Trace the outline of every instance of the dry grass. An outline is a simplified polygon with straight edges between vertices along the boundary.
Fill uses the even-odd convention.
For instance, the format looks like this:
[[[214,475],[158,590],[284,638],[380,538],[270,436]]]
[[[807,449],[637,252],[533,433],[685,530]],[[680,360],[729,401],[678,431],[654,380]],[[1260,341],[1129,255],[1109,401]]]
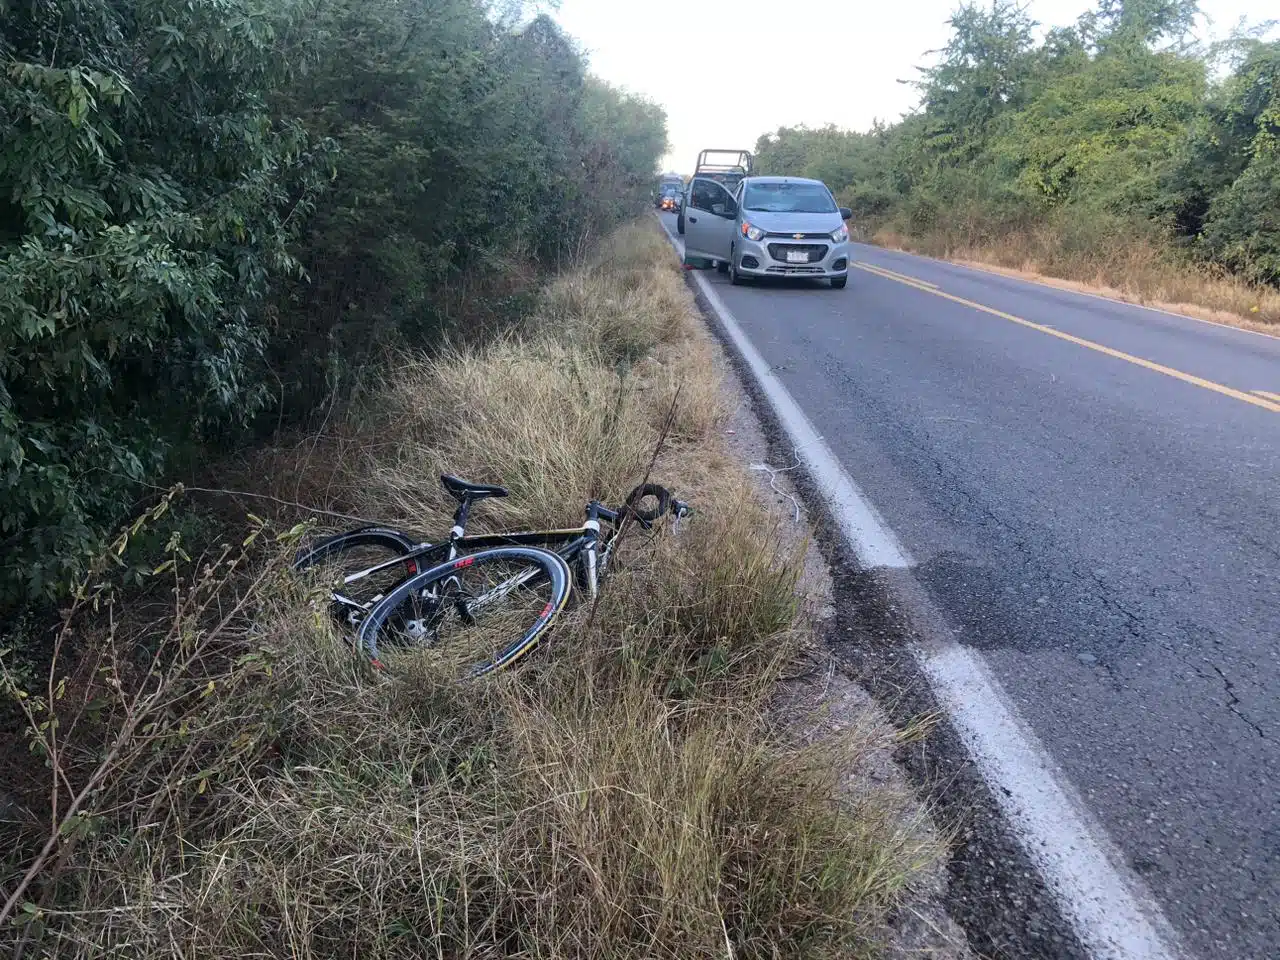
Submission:
[[[1280,334],[1280,290],[1245,282],[1239,278],[1178,255],[1153,240],[1127,236],[1122,242],[1107,236],[1091,236],[1088,224],[1081,224],[1078,231],[1064,231],[1058,222],[1034,228],[1000,233],[951,231],[919,236],[907,235],[890,228],[879,229],[872,238],[877,245],[987,268],[1073,290],[1100,295],[1202,319],[1267,333]]]
[[[875,956],[887,917],[914,871],[938,854],[914,831],[904,798],[868,781],[851,792],[842,779],[857,759],[855,743],[798,746],[769,709],[778,678],[807,640],[796,588],[801,564],[716,436],[725,414],[712,355],[664,242],[651,227],[624,230],[612,254],[554,283],[519,336],[426,359],[404,357],[371,403],[323,441],[280,456],[284,464],[339,448],[348,456],[321,481],[332,502],[436,530],[448,520],[433,474],[442,469],[511,485],[511,500],[481,505],[476,516],[492,524],[573,522],[590,495],[615,500],[643,476],[677,393],[676,427],[653,474],[694,501],[699,513],[681,532],[630,537],[597,608],[573,609],[527,666],[479,684],[448,683],[424,659],[389,680],[367,672],[306,590],[271,556],[255,560],[253,580],[190,568],[174,596],[204,596],[206,614],[178,631],[189,665],[152,681],[157,697],[91,723],[60,726],[66,784],[80,783],[128,718],[134,745],[94,794],[91,815],[75,824],[26,898],[37,905],[14,930],[51,956],[222,957],[810,958]],[[107,669],[44,705],[59,716],[129,677],[116,668],[157,629],[140,623],[98,641]],[[56,825],[44,810],[27,823],[27,843]],[[224,623],[208,612],[241,611]]]

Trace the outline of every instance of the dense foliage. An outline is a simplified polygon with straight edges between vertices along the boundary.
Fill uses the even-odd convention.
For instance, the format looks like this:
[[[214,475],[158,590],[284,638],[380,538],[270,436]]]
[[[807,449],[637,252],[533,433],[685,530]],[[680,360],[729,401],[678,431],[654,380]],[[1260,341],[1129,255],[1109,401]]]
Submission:
[[[307,410],[352,360],[388,338],[430,336],[433,305],[453,278],[515,256],[552,261],[579,241],[584,228],[600,229],[642,204],[665,144],[665,117],[655,108],[589,78],[581,55],[550,19],[501,15],[479,0],[5,0],[0,3],[0,538],[0,607],[58,593],[144,489],[185,457],[223,451],[250,436],[255,423]]]
[[[1255,282],[1280,284],[1280,43],[1243,35],[1210,50],[1186,41],[1197,14],[1195,0],[1105,0],[1071,27],[1051,29],[1040,43],[1025,9],[1005,0],[988,7],[964,5],[951,17],[951,39],[919,82],[921,107],[902,121],[864,133],[786,128],[761,138],[756,151],[764,172],[790,172],[822,177],[863,219],[918,234],[946,228],[967,230],[970,242],[1047,223],[1059,231],[1076,231],[1079,245],[1121,242],[1128,236],[1172,240],[1203,260],[1215,262]]]

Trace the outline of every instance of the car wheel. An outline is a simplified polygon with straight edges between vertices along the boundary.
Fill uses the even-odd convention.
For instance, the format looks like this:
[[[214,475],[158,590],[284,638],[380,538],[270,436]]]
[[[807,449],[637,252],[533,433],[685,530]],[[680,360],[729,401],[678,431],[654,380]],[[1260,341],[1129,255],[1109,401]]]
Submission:
[[[717,272],[723,274],[728,272],[729,266],[728,262],[723,261],[719,261],[716,265]]]
[[[685,235],[685,223],[683,211],[681,211],[677,217],[677,231],[679,235]]]
[[[736,265],[736,254],[731,247],[730,256],[730,260],[727,268],[730,284],[735,286],[739,286],[745,284],[745,279],[738,271]]]
[[[833,289],[845,289],[847,282],[847,276],[843,277],[832,278],[829,283]]]

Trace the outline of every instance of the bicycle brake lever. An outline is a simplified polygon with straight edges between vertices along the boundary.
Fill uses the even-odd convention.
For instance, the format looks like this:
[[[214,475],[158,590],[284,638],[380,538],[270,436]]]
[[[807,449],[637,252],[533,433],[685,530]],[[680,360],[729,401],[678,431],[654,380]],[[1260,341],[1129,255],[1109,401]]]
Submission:
[[[681,521],[693,513],[692,508],[685,502],[673,499],[671,506],[671,512],[674,516],[673,528],[673,532],[678,533],[681,525]]]

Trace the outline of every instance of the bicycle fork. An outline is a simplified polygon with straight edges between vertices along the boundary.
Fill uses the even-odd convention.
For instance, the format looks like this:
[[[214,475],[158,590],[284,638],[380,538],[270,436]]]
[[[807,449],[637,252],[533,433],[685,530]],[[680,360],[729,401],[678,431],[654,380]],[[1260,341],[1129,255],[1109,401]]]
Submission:
[[[616,525],[620,519],[620,514],[609,509],[595,500],[588,505],[586,519],[584,525],[587,541],[583,548],[583,570],[585,585],[589,599],[594,603],[597,598],[600,578],[608,561],[608,545],[602,557],[599,548],[602,518]]]

